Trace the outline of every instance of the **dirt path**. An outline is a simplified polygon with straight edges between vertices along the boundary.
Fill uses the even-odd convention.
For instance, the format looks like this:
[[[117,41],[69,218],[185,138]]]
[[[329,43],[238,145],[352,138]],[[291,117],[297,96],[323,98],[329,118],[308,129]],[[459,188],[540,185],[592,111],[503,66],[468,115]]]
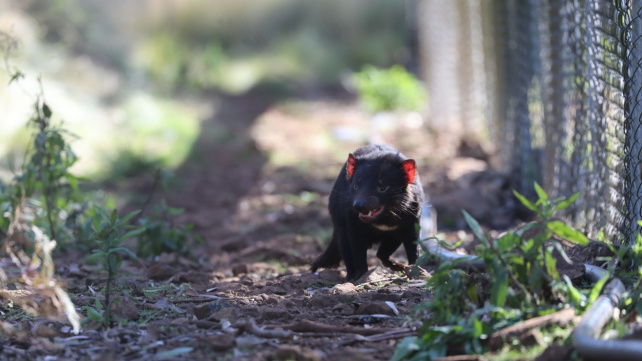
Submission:
[[[186,169],[185,184],[179,193],[170,195],[171,203],[186,208],[185,219],[197,223],[200,232],[208,241],[203,250],[202,265],[187,270],[179,266],[168,275],[186,271],[173,282],[189,282],[193,289],[221,298],[210,302],[192,304],[188,314],[195,314],[197,319],[219,320],[226,317],[233,326],[253,320],[258,328],[231,335],[220,330],[202,331],[216,347],[195,341],[195,346],[202,349],[204,358],[215,347],[216,353],[232,359],[318,359],[339,360],[343,359],[386,360],[391,358],[396,340],[413,333],[407,315],[425,296],[422,280],[413,281],[378,267],[368,283],[359,287],[341,283],[342,274],[338,271],[323,271],[317,276],[308,271],[309,262],[321,252],[331,229],[326,207],[328,194],[341,163],[334,160],[331,150],[308,146],[318,128],[325,126],[320,120],[355,113],[354,106],[330,100],[323,102],[302,102],[291,109],[253,98],[223,99],[223,108],[216,115],[217,131],[229,135],[227,142],[215,143],[202,139],[195,152],[200,152],[202,164],[195,168]],[[305,174],[306,166],[273,164],[269,158],[278,158],[280,153],[297,153],[298,162],[314,165],[315,171]],[[327,126],[344,123],[339,120],[326,120]],[[357,117],[355,126],[364,120]],[[347,150],[354,145],[345,144]]]
[[[177,258],[171,255],[125,263],[119,281],[122,295],[115,311],[124,321],[107,332],[96,324],[86,324],[81,336],[72,336],[64,323],[37,319],[25,321],[23,340],[3,343],[3,356],[14,359],[44,359],[47,354],[61,359],[130,360],[166,359],[182,360],[389,360],[399,339],[413,334],[421,323],[410,316],[413,309],[428,297],[421,279],[412,280],[381,268],[374,256],[370,255],[371,276],[363,285],[342,284],[343,269],[322,271],[316,275],[308,271],[309,262],[322,251],[331,231],[326,199],[345,156],[366,138],[392,143],[418,161],[425,188],[443,217],[439,224],[448,231],[444,237],[454,240],[460,236],[456,229],[462,225],[457,207],[466,206],[494,228],[512,223],[514,211],[505,205],[507,187],[502,177],[488,170],[485,161],[462,155],[451,135],[434,136],[410,118],[379,127],[350,100],[344,101],[323,93],[314,93],[312,98],[281,103],[256,94],[239,97],[216,97],[217,113],[203,125],[202,134],[185,166],[177,171],[178,187],[162,195],[172,206],[186,208],[179,221],[193,223],[206,242],[193,248],[194,257]],[[104,285],[104,277],[72,254],[58,260],[58,274],[65,278],[76,306],[93,306]],[[403,252],[394,256],[403,260]]]

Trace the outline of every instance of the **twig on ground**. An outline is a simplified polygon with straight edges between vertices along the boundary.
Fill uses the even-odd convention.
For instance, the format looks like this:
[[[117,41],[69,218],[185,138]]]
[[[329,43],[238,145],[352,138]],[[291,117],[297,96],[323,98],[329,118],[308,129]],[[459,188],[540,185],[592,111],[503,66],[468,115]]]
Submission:
[[[249,334],[265,338],[272,338],[289,339],[293,336],[291,331],[272,329],[267,329],[257,326],[254,320],[251,318],[246,321],[239,321],[234,324],[234,327]]]
[[[339,333],[357,334],[367,336],[380,334],[388,332],[408,331],[405,329],[394,329],[372,328],[367,328],[351,326],[341,326],[329,325],[307,320],[303,320],[292,324],[279,326],[280,328],[293,331],[293,332],[326,333],[334,334]]]
[[[171,302],[175,304],[184,303],[203,303],[212,302],[218,299],[220,299],[220,297],[218,298],[191,298],[185,299],[171,300]]]
[[[572,322],[576,314],[574,308],[567,308],[551,314],[533,318],[510,326],[502,329],[492,334],[489,339],[489,346],[491,350],[496,350],[502,347],[505,342],[511,339],[517,338],[529,331],[536,328],[542,328],[554,324],[565,326],[571,322]]]
[[[416,331],[407,329],[401,329],[374,335],[370,336],[363,336],[359,335],[353,339],[344,341],[338,344],[342,346],[350,344],[357,342],[373,342],[382,341],[401,338],[416,335],[417,333]]]

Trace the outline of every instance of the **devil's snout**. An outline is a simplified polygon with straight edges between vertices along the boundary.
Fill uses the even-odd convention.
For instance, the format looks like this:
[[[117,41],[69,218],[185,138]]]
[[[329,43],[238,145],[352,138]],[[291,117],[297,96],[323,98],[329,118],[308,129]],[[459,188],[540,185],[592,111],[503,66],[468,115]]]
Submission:
[[[361,213],[367,213],[372,210],[376,209],[380,207],[379,201],[376,197],[370,196],[372,197],[360,197],[355,199],[353,203],[353,207],[356,212]]]

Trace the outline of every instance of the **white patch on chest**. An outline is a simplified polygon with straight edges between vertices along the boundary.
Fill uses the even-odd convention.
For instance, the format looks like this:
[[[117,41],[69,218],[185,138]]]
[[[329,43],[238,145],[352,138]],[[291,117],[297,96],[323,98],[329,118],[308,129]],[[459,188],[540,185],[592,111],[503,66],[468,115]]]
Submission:
[[[396,229],[397,227],[397,225],[393,225],[391,226],[383,224],[372,224],[372,226],[382,231],[391,231]]]

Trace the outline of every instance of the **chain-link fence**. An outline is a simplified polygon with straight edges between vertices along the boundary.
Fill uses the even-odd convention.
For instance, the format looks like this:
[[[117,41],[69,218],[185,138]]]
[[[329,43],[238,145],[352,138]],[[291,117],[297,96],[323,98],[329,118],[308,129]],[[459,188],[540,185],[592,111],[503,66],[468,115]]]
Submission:
[[[524,193],[533,192],[533,181],[538,181],[552,197],[569,196],[579,191],[580,196],[574,207],[567,210],[565,216],[594,239],[602,229],[605,235],[616,242],[628,241],[638,229],[636,223],[642,216],[642,6],[638,0],[609,1],[603,0],[508,0],[499,1],[463,0],[449,6],[456,20],[424,35],[424,39],[434,35],[449,38],[457,50],[456,57],[449,57],[435,48],[424,48],[428,58],[438,59],[427,63],[423,70],[428,74],[446,74],[438,69],[439,64],[468,64],[472,67],[463,74],[459,73],[452,85],[457,99],[478,99],[471,92],[484,92],[487,100],[466,103],[478,109],[471,114],[479,114],[479,123],[486,125],[498,155],[501,170],[510,175],[516,189]],[[441,24],[448,19],[429,9],[429,4],[444,4],[438,0],[423,0],[421,23],[441,17]],[[471,33],[482,34],[482,47],[459,39]],[[426,76],[429,89],[440,89],[439,79]],[[465,128],[470,119],[462,120],[472,111],[460,108],[458,115]],[[461,84],[467,80],[483,79],[483,84],[473,86]],[[431,104],[438,109],[448,101],[440,100]],[[480,14],[481,21],[474,23],[471,14]],[[476,59],[481,54],[482,62],[472,63],[467,59]],[[480,9],[475,13],[469,11],[476,6]],[[432,109],[433,116],[440,111]],[[484,76],[468,76],[479,73]]]

